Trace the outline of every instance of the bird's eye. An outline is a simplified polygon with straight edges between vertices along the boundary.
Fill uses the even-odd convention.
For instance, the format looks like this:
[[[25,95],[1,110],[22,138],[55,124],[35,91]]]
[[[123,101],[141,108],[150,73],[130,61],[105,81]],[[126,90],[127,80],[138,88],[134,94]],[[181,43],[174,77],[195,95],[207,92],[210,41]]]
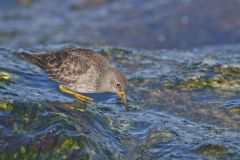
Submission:
[[[118,82],[116,85],[119,89],[120,85]]]

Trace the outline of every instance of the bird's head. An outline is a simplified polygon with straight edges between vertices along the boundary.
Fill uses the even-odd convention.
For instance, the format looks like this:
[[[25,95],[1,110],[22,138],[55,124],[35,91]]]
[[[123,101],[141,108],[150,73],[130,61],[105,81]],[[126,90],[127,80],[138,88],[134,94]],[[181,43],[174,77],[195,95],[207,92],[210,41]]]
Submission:
[[[114,68],[109,68],[108,70],[102,78],[101,86],[101,90],[107,92],[112,92],[118,94],[120,97],[125,106],[125,107],[128,112],[128,106],[125,93],[126,88],[128,84],[128,82],[124,74],[122,73],[118,70]]]

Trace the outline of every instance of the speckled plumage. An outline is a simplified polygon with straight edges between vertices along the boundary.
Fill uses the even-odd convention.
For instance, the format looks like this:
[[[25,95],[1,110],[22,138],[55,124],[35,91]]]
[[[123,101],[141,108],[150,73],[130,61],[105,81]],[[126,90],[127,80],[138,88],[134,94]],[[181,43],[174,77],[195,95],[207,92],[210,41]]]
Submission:
[[[128,112],[128,107],[125,92],[128,83],[125,76],[117,69],[110,66],[109,62],[101,55],[93,51],[87,49],[75,48],[68,49],[64,49],[57,51],[36,53],[30,54],[23,52],[17,54],[26,59],[39,67],[48,73],[49,77],[56,81],[60,83],[59,89],[63,92],[70,94],[74,96],[82,102],[90,104],[94,104],[93,99],[89,97],[79,94],[82,93],[111,92],[116,93],[120,96]]]
[[[77,48],[70,48],[68,49],[64,49],[57,51],[28,54],[23,52],[18,54],[38,66],[42,69],[48,73],[49,77],[58,82],[64,86],[74,91],[85,93],[101,92],[100,88],[101,79],[105,72],[111,67],[109,63],[106,58],[99,54],[93,51],[87,49]],[[127,86],[127,82],[122,82],[126,84]],[[117,73],[120,74],[122,73]],[[123,76],[125,75],[120,75]]]

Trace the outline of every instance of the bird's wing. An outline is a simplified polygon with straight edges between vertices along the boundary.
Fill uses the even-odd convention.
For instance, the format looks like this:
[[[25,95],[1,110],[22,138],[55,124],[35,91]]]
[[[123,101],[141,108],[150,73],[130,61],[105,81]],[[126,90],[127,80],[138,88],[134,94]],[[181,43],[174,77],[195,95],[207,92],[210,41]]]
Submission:
[[[65,49],[57,51],[45,53],[37,53],[33,54],[21,53],[17,53],[21,56],[30,61],[34,64],[38,66],[42,69],[47,72],[50,78],[62,84],[67,84],[74,83],[78,80],[79,76],[80,76],[87,72],[88,69],[93,66],[94,67],[100,72],[104,71],[105,70],[110,66],[108,62],[104,57],[97,53],[90,50],[78,48],[74,48],[70,49]]]

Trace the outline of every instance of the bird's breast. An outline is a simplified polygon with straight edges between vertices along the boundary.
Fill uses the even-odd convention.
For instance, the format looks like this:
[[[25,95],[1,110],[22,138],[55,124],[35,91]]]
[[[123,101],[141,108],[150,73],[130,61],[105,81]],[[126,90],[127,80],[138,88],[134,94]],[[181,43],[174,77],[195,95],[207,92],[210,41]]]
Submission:
[[[94,67],[90,67],[84,74],[78,75],[74,75],[77,77],[73,77],[78,80],[75,83],[71,84],[70,83],[67,87],[72,90],[75,91],[82,93],[93,93],[97,92],[97,88],[99,88],[99,80],[100,76],[99,71],[97,71]]]

